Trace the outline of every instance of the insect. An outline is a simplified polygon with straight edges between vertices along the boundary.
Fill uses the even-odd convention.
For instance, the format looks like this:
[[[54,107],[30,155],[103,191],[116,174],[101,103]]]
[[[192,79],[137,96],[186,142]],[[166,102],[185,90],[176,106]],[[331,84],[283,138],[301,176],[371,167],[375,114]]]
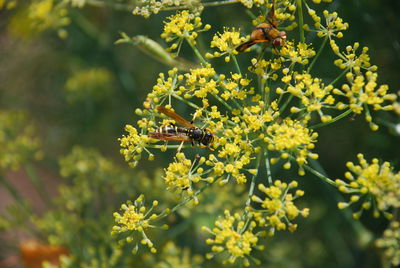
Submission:
[[[154,132],[150,132],[149,135],[151,137],[159,140],[172,141],[190,141],[194,146],[194,142],[208,146],[213,142],[214,138],[213,134],[206,129],[201,129],[197,127],[190,122],[186,120],[182,117],[171,110],[163,106],[158,106],[157,108],[158,112],[162,113],[169,117],[173,119],[184,127],[178,127],[173,124],[168,125],[160,127]],[[179,151],[181,145],[178,150]]]
[[[266,21],[256,26],[256,27],[252,32],[249,41],[243,43],[236,48],[237,52],[242,52],[257,43],[262,43],[266,42],[267,44],[271,44],[274,48],[278,47],[283,46],[286,40],[286,31],[279,31],[277,28],[277,24],[275,16],[275,1],[273,1],[272,6],[268,13],[266,17]]]

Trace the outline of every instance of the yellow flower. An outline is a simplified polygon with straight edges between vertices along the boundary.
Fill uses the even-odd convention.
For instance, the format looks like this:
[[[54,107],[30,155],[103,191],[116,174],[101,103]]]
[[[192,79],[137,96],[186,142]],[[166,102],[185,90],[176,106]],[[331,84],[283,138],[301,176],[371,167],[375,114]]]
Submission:
[[[254,209],[254,216],[260,227],[268,227],[271,234],[276,230],[284,230],[288,226],[290,231],[294,231],[298,227],[290,222],[300,215],[307,217],[309,213],[309,209],[300,210],[294,205],[293,200],[304,195],[304,191],[298,190],[293,194],[289,193],[290,190],[297,187],[297,182],[293,181],[289,184],[281,182],[280,180],[276,180],[273,186],[267,187],[262,184],[258,184],[258,189],[266,195],[265,199],[253,194],[251,198],[252,202],[260,203],[263,210]]]
[[[168,71],[168,78],[164,73],[160,73],[157,80],[157,84],[153,86],[153,90],[147,96],[147,100],[145,103],[145,107],[151,107],[151,104],[156,103],[162,103],[165,99],[169,99],[174,94],[180,95],[179,86],[183,79],[183,75],[178,75],[178,68],[174,68]]]
[[[211,259],[218,254],[225,254],[229,257],[225,261],[231,264],[235,263],[239,258],[247,267],[249,263],[248,257],[249,257],[253,249],[261,248],[257,246],[258,238],[253,230],[256,226],[256,222],[252,221],[248,224],[245,224],[245,220],[241,219],[240,215],[236,213],[233,217],[227,210],[224,213],[224,217],[220,217],[215,223],[215,227],[211,230],[203,226],[203,230],[207,231],[215,237],[206,240],[206,244],[212,245],[212,253],[207,254],[207,258]]]
[[[170,187],[177,188],[181,190],[186,189],[190,187],[192,182],[191,180],[193,175],[191,171],[192,166],[192,162],[190,159],[186,159],[185,155],[182,153],[178,153],[175,158],[175,162],[170,163],[168,167],[165,171],[164,182]]]
[[[335,94],[342,95],[348,98],[350,104],[346,104],[339,102],[338,105],[339,109],[344,109],[348,107],[356,114],[360,114],[365,109],[367,110],[367,114],[366,119],[370,123],[372,130],[377,130],[377,125],[371,123],[372,119],[367,109],[367,105],[372,105],[374,110],[392,110],[394,105],[390,104],[385,105],[385,101],[394,101],[398,97],[394,94],[389,94],[388,91],[389,89],[387,85],[381,85],[377,88],[378,85],[376,81],[378,76],[375,72],[368,71],[364,74],[360,73],[359,75],[355,75],[352,73],[347,73],[346,77],[349,83],[349,84],[342,84],[342,90],[335,89],[334,92]]]
[[[191,10],[194,14],[199,15],[204,8],[199,1],[176,0],[172,1],[168,0],[140,0],[136,2],[135,1],[135,5],[139,5],[131,12],[135,15],[139,15],[145,17],[143,18],[148,18],[152,14],[158,14],[162,10],[169,7],[173,7],[184,6]]]
[[[308,64],[308,59],[314,57],[316,53],[315,52],[310,46],[304,43],[298,43],[296,47],[294,43],[295,42],[289,42],[289,41],[285,43],[285,44],[279,51],[279,55],[284,58],[286,58],[293,63],[298,63],[304,65]]]
[[[38,0],[40,1],[35,1],[31,4],[29,8],[29,12],[28,16],[31,22],[31,27],[36,30],[41,31],[52,28],[59,29],[70,24],[70,18],[66,16],[68,15],[68,11],[66,7],[66,2],[54,3],[54,0]]]
[[[307,163],[307,157],[310,157],[314,159],[318,158],[318,155],[309,151],[315,147],[316,138],[318,137],[318,134],[304,126],[298,121],[294,121],[290,118],[286,118],[282,123],[275,123],[267,128],[267,137],[264,138],[264,141],[268,143],[268,150],[282,151],[281,158],[284,159],[288,158],[289,155],[293,155],[294,158],[300,167],[299,174],[304,176],[304,172],[301,166]],[[290,164],[286,164],[285,168],[290,168]]]
[[[164,23],[164,28],[163,32],[160,36],[168,42],[174,41],[175,39],[179,40],[171,46],[171,50],[179,48],[183,39],[185,39],[192,44],[196,44],[195,40],[198,36],[198,32],[209,30],[211,26],[207,24],[202,28],[201,18],[194,15],[185,10],[179,12],[175,15],[168,17],[168,21]]]
[[[377,71],[377,65],[371,65],[369,55],[367,54],[368,50],[368,47],[363,47],[360,55],[357,55],[356,52],[360,46],[357,41],[353,46],[347,46],[345,52],[340,52],[334,41],[335,40],[331,40],[331,46],[336,54],[341,58],[334,61],[335,65],[342,69],[348,69],[353,70],[358,74],[360,71],[360,69],[363,69],[371,71]]]
[[[298,107],[292,106],[290,111],[293,113],[297,113],[303,111],[307,111],[304,117],[306,122],[311,118],[310,114],[313,112],[317,112],[323,122],[328,122],[332,117],[324,114],[321,108],[334,108],[335,99],[331,94],[334,89],[332,85],[325,86],[321,79],[317,78],[313,78],[310,74],[306,73],[302,74],[293,73],[294,80],[290,74],[290,79],[285,81],[285,77],[281,80],[288,85],[286,90],[283,90],[280,88],[277,89],[277,93],[280,94],[289,93],[299,98],[301,101],[302,106]]]
[[[42,154],[39,149],[40,145],[40,140],[35,135],[35,130],[33,125],[28,122],[27,114],[21,111],[14,111],[0,110],[0,144],[1,148],[0,153],[0,171],[3,172],[10,169],[15,170],[19,169],[25,163],[32,160],[41,158]]]
[[[126,204],[122,204],[120,209],[121,213],[115,211],[113,215],[115,219],[116,225],[113,226],[112,231],[112,235],[116,235],[126,233],[128,234],[124,241],[129,242],[136,242],[137,246],[139,242],[139,236],[141,236],[140,243],[148,246],[152,253],[155,253],[156,251],[153,244],[150,239],[146,236],[145,231],[151,228],[156,228],[150,223],[156,219],[160,216],[154,213],[150,215],[150,213],[154,208],[158,206],[158,201],[153,201],[150,209],[147,209],[144,205],[144,195],[140,195],[133,203],[131,201],[127,201]]]
[[[211,58],[216,57],[220,57],[227,54],[229,55],[225,58],[225,62],[229,62],[232,55],[237,55],[238,53],[236,50],[237,46],[246,41],[246,37],[240,37],[240,32],[233,28],[231,30],[228,28],[224,28],[224,32],[222,34],[218,33],[214,35],[213,39],[211,42],[211,48],[218,48],[219,52],[215,52],[212,54],[208,53],[205,57]]]
[[[125,161],[127,161],[131,167],[135,167],[141,158],[141,154],[144,150],[150,154],[145,148],[151,140],[147,135],[139,135],[137,129],[130,125],[126,125],[124,129],[128,132],[127,136],[123,135],[119,140],[121,149],[120,148],[120,153],[125,156]],[[150,123],[147,127],[151,127]]]
[[[325,18],[325,24],[324,26],[321,22],[321,17],[320,17],[316,14],[315,10],[311,9],[306,4],[307,10],[308,8],[308,13],[314,21],[314,25],[316,29],[318,37],[323,37],[327,36],[329,38],[335,37],[340,38],[344,37],[342,31],[347,30],[349,26],[348,23],[343,22],[343,19],[339,17],[338,16],[337,12],[330,13],[326,10],[322,11]],[[308,24],[304,27],[308,30],[309,30]]]
[[[264,110],[264,107],[266,107],[266,105],[263,101],[259,101],[257,105],[245,107],[243,111],[244,113],[242,116],[243,121],[246,122],[247,127],[245,132],[247,133],[251,132],[255,132],[265,127],[265,123],[271,122],[272,121],[278,117],[279,115],[278,107],[271,104],[268,110]]]
[[[345,173],[346,179],[350,181],[349,183],[339,180],[335,180],[339,186],[339,190],[345,193],[352,193],[352,196],[348,205],[342,204],[338,205],[342,208],[344,208],[351,204],[364,200],[360,211],[355,214],[354,217],[359,217],[364,209],[374,208],[374,216],[379,216],[379,211],[383,212],[385,216],[390,217],[389,208],[400,208],[400,172],[394,173],[392,168],[389,162],[384,162],[380,164],[378,159],[374,158],[371,163],[367,162],[362,154],[357,155],[360,164],[356,165],[348,161],[347,166],[350,171]]]
[[[65,89],[67,93],[67,99],[69,102],[73,102],[92,99],[93,100],[98,100],[102,99],[106,97],[110,94],[113,89],[113,75],[110,71],[105,68],[93,68],[91,69],[81,70],[75,73],[70,77],[68,79],[65,85]]]
[[[17,0],[0,0],[0,10],[4,9],[9,10],[15,8],[17,4]]]
[[[265,83],[268,79],[277,80],[278,76],[276,72],[282,68],[282,59],[281,57],[270,60],[260,59],[256,59],[254,58],[251,60],[252,66],[249,67],[249,71],[254,73],[259,76],[262,80]]]
[[[243,88],[248,85],[251,81],[245,78],[244,77],[243,79],[241,74],[232,73],[234,74],[231,74],[231,78],[225,79],[225,77],[221,80],[220,84],[224,91],[221,95],[222,98],[226,100],[231,99],[235,99],[244,100],[248,95],[249,94],[253,94],[254,90],[252,89],[248,91]]]
[[[180,92],[178,93],[182,95],[186,98],[190,98],[194,96],[198,98],[206,98],[210,94],[218,94],[217,81],[213,79],[216,73],[214,69],[209,66],[204,67],[195,69],[191,69],[189,73],[183,74],[186,79],[186,87],[180,87]]]
[[[389,259],[393,267],[400,265],[400,225],[399,221],[392,221],[390,224],[389,228],[386,229],[383,234],[383,237],[376,240],[376,247],[381,248],[385,249],[384,253],[385,257]]]
[[[186,248],[181,248],[175,245],[174,241],[169,241],[164,245],[160,254],[154,255],[143,256],[144,264],[141,264],[145,267],[164,268],[168,267],[185,268],[201,268],[204,261],[203,257],[200,255],[191,253],[190,248],[184,247]]]

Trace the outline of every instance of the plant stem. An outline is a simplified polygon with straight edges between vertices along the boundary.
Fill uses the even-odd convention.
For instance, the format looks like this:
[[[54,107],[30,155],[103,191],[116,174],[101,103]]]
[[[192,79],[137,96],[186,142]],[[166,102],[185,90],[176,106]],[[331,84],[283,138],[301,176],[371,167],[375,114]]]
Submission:
[[[240,67],[237,60],[235,55],[231,55],[235,64],[237,70],[240,75],[241,75],[241,72]]]
[[[176,94],[173,94],[172,96],[177,99],[185,103],[189,106],[197,110],[201,108],[197,105],[191,102],[180,96]]]
[[[334,85],[342,76],[348,72],[349,68],[348,68],[344,69],[344,70],[336,79],[332,81],[329,85]]]
[[[329,184],[335,187],[337,187],[337,184],[332,180],[328,178],[316,170],[307,165],[303,165],[304,168],[312,173],[316,176],[324,181]]]
[[[268,154],[268,150],[265,150],[264,154],[266,167],[267,173],[267,178],[269,185],[272,185],[273,184],[272,180],[272,176],[270,163]]]
[[[1,183],[4,187],[17,202],[18,203],[22,206],[24,206],[24,199],[15,188],[12,184],[8,182],[6,178],[1,175],[0,176],[0,185]]]
[[[289,94],[291,95],[287,98],[286,102],[281,106],[279,113],[280,111],[280,114],[282,114],[292,99],[293,97],[293,95]]]
[[[219,96],[216,94],[211,94],[220,102],[227,108],[231,111],[232,109],[232,107]]]
[[[27,164],[25,167],[26,175],[27,173],[28,177],[32,183],[38,193],[42,199],[46,204],[46,205],[51,206],[52,203],[50,198],[44,186],[38,176],[35,170],[32,165]]]
[[[307,70],[308,74],[310,72],[314,65],[317,60],[322,52],[324,48],[325,47],[328,40],[329,39],[326,35],[321,46],[318,51],[316,55],[310,64]]]
[[[253,195],[255,186],[256,177],[257,177],[260,166],[262,155],[262,151],[261,151],[258,156],[257,159],[257,163],[255,169],[256,169],[256,173],[253,176],[251,180],[250,188],[249,189],[248,198],[246,202],[246,207],[249,207],[251,202],[251,196]]]
[[[322,127],[333,123],[345,117],[351,113],[353,111],[350,109],[337,116],[331,120],[327,122],[317,124],[308,128],[313,129],[314,129]]]
[[[193,50],[197,57],[201,62],[202,63],[205,65],[209,64],[208,63],[201,54],[197,48],[193,43],[193,41],[187,38],[186,39],[186,40]]]
[[[305,42],[304,27],[303,29],[304,25],[303,13],[302,2],[304,0],[296,0],[297,4],[298,14],[299,22],[299,26],[300,42],[303,43]]]

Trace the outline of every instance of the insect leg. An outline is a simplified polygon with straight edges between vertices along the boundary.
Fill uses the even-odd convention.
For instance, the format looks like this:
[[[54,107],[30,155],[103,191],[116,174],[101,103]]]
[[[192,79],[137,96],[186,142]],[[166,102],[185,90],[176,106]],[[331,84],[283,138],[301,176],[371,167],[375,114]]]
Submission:
[[[182,141],[177,150],[178,154],[180,152],[184,143],[184,141]]]

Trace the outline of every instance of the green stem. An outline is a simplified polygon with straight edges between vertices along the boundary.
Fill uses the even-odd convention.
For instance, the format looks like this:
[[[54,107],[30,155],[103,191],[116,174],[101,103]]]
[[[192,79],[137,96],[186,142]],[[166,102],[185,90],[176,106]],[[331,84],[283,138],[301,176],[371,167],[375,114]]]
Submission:
[[[185,103],[189,106],[197,110],[201,108],[197,105],[191,102],[180,96],[176,94],[173,94],[172,96],[177,99]]]
[[[240,75],[241,75],[241,72],[240,67],[238,63],[237,59],[235,55],[231,55],[235,64],[237,70]]]
[[[249,189],[248,198],[246,202],[246,207],[249,207],[251,202],[251,198],[254,192],[255,184],[258,173],[260,166],[262,155],[262,151],[261,151],[258,156],[257,159],[257,163],[255,169],[256,169],[256,173],[253,176],[251,180],[250,188]]]
[[[197,48],[193,43],[193,41],[187,38],[186,39],[186,40],[193,50],[198,59],[205,65],[209,64],[208,63],[201,54]]]
[[[212,94],[218,101],[222,103],[225,107],[231,111],[233,108],[219,96],[216,94]]]
[[[322,127],[333,123],[345,117],[351,113],[353,111],[350,109],[337,116],[331,120],[327,122],[317,124],[308,128],[313,129],[314,129]]]
[[[281,106],[279,113],[280,111],[280,114],[282,114],[292,99],[293,97],[293,95],[291,95],[287,98],[286,102]]]
[[[325,47],[328,40],[329,39],[328,36],[325,36],[325,37],[322,44],[313,60],[312,61],[307,70],[308,74],[310,72],[314,65],[317,60],[321,54],[324,48]]]
[[[304,27],[303,29],[304,25],[303,13],[302,2],[304,0],[296,0],[297,4],[298,14],[299,22],[299,26],[300,42],[303,43],[305,42]]]
[[[181,202],[173,207],[170,211],[171,212],[167,213],[164,211],[161,213],[157,219],[158,220],[164,218],[177,210],[182,206],[186,204],[192,200],[205,190],[205,189],[209,187],[217,181],[219,180],[215,180],[214,182],[210,183],[207,184],[198,190],[192,195]]]
[[[1,183],[4,187],[17,202],[18,203],[22,206],[24,206],[24,199],[15,188],[12,184],[8,182],[6,178],[1,175],[0,176],[0,185]]]
[[[303,165],[304,169],[305,169],[312,173],[316,176],[324,181],[329,184],[335,187],[337,187],[337,184],[332,180],[328,178],[316,170],[307,165]]]
[[[268,150],[265,150],[264,154],[266,167],[267,173],[267,179],[270,186],[273,184],[272,180],[272,176],[270,163],[268,154]]]
[[[329,85],[334,85],[341,77],[342,79],[342,76],[348,72],[349,68],[348,68],[344,69],[344,70],[336,79],[332,81]]]
[[[51,206],[52,202],[44,186],[38,176],[35,170],[32,165],[27,164],[25,167],[26,174],[27,174],[35,189],[38,193],[42,199],[46,204],[46,205]]]

